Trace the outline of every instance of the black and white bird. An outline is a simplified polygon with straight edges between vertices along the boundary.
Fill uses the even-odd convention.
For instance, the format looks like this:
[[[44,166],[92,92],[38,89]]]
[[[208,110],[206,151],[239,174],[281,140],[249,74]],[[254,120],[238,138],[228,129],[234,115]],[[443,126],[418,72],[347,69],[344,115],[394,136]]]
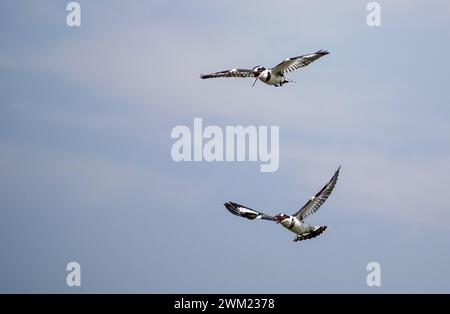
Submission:
[[[245,206],[232,202],[225,203],[224,205],[232,214],[252,220],[259,219],[275,221],[295,234],[294,242],[313,238],[324,232],[327,228],[327,226],[318,226],[310,225],[303,220],[311,214],[315,213],[331,194],[336,184],[341,166],[339,167],[329,182],[299,210],[293,215],[282,213],[273,216],[262,213]]]
[[[252,70],[248,69],[240,69],[236,68],[199,76],[203,79],[229,77],[239,77],[243,78],[248,77],[254,78],[253,87],[258,79],[269,85],[273,85],[277,87],[289,82],[294,82],[285,78],[284,74],[288,72],[293,71],[306,66],[325,55],[330,53],[327,51],[320,50],[316,52],[309,54],[286,59],[276,66],[270,69],[260,66],[255,66]]]

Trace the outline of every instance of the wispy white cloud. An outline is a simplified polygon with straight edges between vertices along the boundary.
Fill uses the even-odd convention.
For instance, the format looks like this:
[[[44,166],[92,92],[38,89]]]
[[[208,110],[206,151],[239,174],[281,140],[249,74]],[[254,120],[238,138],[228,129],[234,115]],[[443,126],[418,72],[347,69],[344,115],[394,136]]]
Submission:
[[[98,32],[89,27],[90,35],[73,41],[65,40],[50,48],[44,58],[35,61],[38,69],[49,71],[95,92],[120,99],[126,106],[137,107],[138,114],[159,116],[166,120],[191,122],[192,116],[207,116],[225,123],[268,123],[282,125],[281,136],[289,137],[281,151],[281,168],[298,169],[299,178],[314,180],[315,168],[334,169],[338,162],[344,164],[341,194],[347,195],[344,205],[351,210],[367,210],[420,222],[442,223],[441,217],[450,201],[444,197],[429,197],[437,192],[445,196],[444,186],[448,185],[449,158],[447,153],[414,159],[395,152],[395,145],[419,130],[411,120],[419,119],[424,113],[419,110],[403,116],[404,106],[396,104],[394,99],[400,99],[393,78],[369,75],[377,66],[363,56],[352,55],[352,61],[345,55],[359,46],[339,46],[327,57],[292,75],[298,81],[297,85],[279,89],[261,86],[251,89],[249,80],[200,81],[199,73],[238,66],[251,66],[261,57],[275,64],[296,46],[301,51],[304,45],[291,44],[285,49],[279,48],[267,55],[266,34],[260,31],[254,33],[256,37],[230,36],[225,28],[202,29],[198,23],[168,25],[159,21],[149,22],[107,27],[103,25]],[[236,12],[237,24],[251,27],[254,20],[260,28],[265,24],[260,20],[263,12],[272,11],[274,16],[295,15],[295,11],[264,2],[260,5]],[[319,37],[330,39],[330,24],[318,24],[313,33],[308,29],[298,29],[298,36],[304,41],[315,41]],[[444,121],[436,118],[434,130],[428,129],[423,141],[437,136],[447,144],[449,140],[441,130],[449,130]],[[105,123],[104,118],[94,117],[87,122],[93,126]],[[233,10],[227,3],[214,4],[214,9]],[[323,10],[323,6],[309,4],[304,10]],[[315,138],[319,139],[319,145],[306,144]],[[313,24],[312,15],[307,19],[303,25]],[[424,206],[432,214],[423,216]],[[396,10],[400,12],[403,6],[399,4]],[[361,71],[361,66],[369,66],[365,71]],[[145,126],[141,125],[141,132],[145,132]],[[164,139],[164,131],[158,134]]]

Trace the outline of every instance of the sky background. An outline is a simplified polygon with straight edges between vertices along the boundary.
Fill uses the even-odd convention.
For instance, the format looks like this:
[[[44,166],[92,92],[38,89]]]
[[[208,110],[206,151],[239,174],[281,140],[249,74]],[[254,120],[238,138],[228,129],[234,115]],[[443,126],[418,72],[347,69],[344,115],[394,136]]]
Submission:
[[[450,292],[450,40],[450,1],[380,1],[382,27],[367,27],[367,1],[176,1],[80,1],[82,26],[74,29],[66,26],[66,1],[2,1],[0,10],[0,292],[296,293],[327,292],[387,293],[414,292]],[[273,173],[260,173],[259,162],[174,162],[170,156],[172,128],[178,125],[193,127],[193,117],[203,117],[203,125],[280,125],[280,169]],[[293,243],[294,234],[268,221],[252,222],[228,214],[222,203],[232,200],[269,213],[294,212],[326,183],[341,163],[341,174],[333,194],[308,222],[330,226],[324,234],[312,240]],[[199,74],[236,67],[273,66],[288,57],[314,52],[325,48],[331,54],[287,76],[298,83],[276,88],[259,83],[252,89],[250,79],[199,80]],[[82,287],[71,288],[66,285],[66,265],[73,260],[81,264]],[[381,287],[368,288],[366,265],[373,260],[381,264]]]

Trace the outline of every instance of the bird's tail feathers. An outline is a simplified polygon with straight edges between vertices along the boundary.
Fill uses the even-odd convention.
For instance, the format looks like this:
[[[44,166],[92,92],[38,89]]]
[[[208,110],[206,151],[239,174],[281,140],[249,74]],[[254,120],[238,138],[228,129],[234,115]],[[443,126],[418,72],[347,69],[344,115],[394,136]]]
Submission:
[[[292,83],[296,83],[296,82],[290,79],[284,78],[284,83],[291,82]]]
[[[313,231],[310,232],[305,234],[297,235],[295,239],[293,241],[295,242],[310,239],[314,238],[323,233],[328,227],[329,226],[314,226],[314,227]]]

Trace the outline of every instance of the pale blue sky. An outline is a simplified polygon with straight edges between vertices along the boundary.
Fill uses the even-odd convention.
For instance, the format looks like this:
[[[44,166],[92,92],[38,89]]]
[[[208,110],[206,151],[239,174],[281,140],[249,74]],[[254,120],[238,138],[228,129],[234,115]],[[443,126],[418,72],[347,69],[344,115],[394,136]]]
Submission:
[[[1,292],[358,292],[450,292],[450,89],[450,3],[446,1],[379,1],[382,8],[382,27],[371,28],[366,25],[366,1],[179,1],[79,1],[82,8],[82,28],[69,28],[65,23],[67,1],[1,1],[0,6],[0,168]],[[259,163],[175,163],[170,157],[172,127],[182,124],[192,127],[194,117],[202,117],[205,125],[280,125],[280,169],[274,173],[259,173]],[[327,232],[315,239],[293,244],[293,234],[269,222],[252,222],[229,215],[222,204],[229,199],[271,213],[294,212],[329,179],[338,165],[342,164],[341,176],[332,196],[309,222],[329,225]],[[276,88],[259,84],[251,88],[251,80],[199,80],[198,74],[235,67],[274,66],[285,58],[321,49],[330,50],[330,54],[308,67],[287,76],[298,83]],[[66,263],[77,260],[82,266],[82,288],[70,288],[65,285]],[[377,260],[382,266],[382,287],[370,289],[366,284],[366,263]]]

